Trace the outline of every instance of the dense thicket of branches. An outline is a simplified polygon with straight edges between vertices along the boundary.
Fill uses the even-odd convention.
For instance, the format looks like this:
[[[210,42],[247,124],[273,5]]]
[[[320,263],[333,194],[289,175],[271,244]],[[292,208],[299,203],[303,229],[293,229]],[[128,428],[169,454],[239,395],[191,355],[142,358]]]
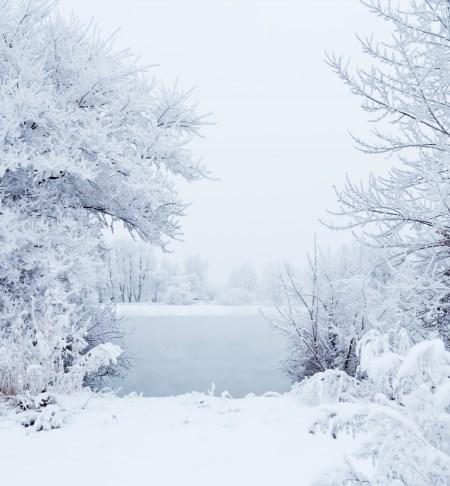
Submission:
[[[343,370],[350,375],[354,375],[357,367],[356,344],[370,326],[369,307],[374,312],[378,296],[374,281],[370,279],[373,268],[368,251],[360,245],[354,245],[335,252],[325,252],[316,246],[313,255],[308,258],[307,269],[302,271],[286,265],[282,278],[284,293],[283,303],[277,307],[278,315],[274,322],[279,329],[289,337],[290,349],[289,356],[284,365],[286,371],[293,381],[300,381],[305,377],[331,369]]]

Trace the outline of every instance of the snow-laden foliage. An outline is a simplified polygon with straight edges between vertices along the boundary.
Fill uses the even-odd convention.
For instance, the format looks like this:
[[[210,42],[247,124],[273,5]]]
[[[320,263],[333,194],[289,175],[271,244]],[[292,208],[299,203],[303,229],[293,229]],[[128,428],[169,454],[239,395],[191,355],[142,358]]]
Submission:
[[[373,131],[374,141],[368,142],[357,138],[356,142],[364,152],[398,154],[400,162],[385,177],[371,177],[366,185],[349,182],[344,190],[338,193],[341,213],[349,218],[348,227],[358,230],[376,245],[390,249],[398,263],[407,258],[418,266],[429,267],[432,261],[437,287],[449,288],[450,251],[450,215],[448,203],[450,192],[449,174],[450,152],[450,105],[448,99],[450,72],[449,52],[450,44],[450,5],[448,0],[422,0],[405,3],[401,8],[386,0],[363,0],[371,11],[391,24],[393,35],[388,41],[378,43],[371,38],[361,38],[362,49],[373,62],[372,67],[352,73],[343,60],[332,56],[328,61],[356,95],[362,97],[364,110],[371,114],[378,127]],[[423,314],[427,325],[439,331],[444,340],[448,341],[448,292],[434,300],[419,286],[415,301],[422,301],[424,307],[438,306],[437,312]]]
[[[335,437],[342,433],[351,433],[362,440],[362,445],[356,457],[349,458],[339,471],[330,471],[316,484],[321,486],[363,484],[385,486],[405,485],[426,486],[431,484],[444,486],[450,483],[450,353],[446,351],[442,339],[428,340],[412,345],[406,331],[388,336],[372,329],[359,343],[358,350],[360,357],[360,379],[358,384],[366,393],[355,397],[357,404],[341,404],[333,408],[327,407],[324,419],[315,424],[312,431],[321,430],[330,433]],[[303,387],[306,400],[311,396],[311,386],[321,387],[324,383],[317,380]],[[335,392],[335,383],[331,382],[330,394]]]
[[[93,29],[72,19],[68,24],[55,16],[53,2],[42,0],[0,0],[0,239],[0,395],[42,392],[50,387],[77,388],[94,369],[87,357],[97,355],[104,348],[93,349],[110,338],[114,315],[108,307],[100,305],[97,291],[107,279],[101,233],[105,226],[120,222],[130,232],[148,242],[162,246],[179,232],[178,218],[184,212],[173,185],[175,175],[192,181],[202,176],[202,169],[194,159],[186,144],[196,135],[201,123],[185,94],[150,83],[128,52],[114,54],[111,42],[102,40]],[[117,353],[107,359],[115,361]]]

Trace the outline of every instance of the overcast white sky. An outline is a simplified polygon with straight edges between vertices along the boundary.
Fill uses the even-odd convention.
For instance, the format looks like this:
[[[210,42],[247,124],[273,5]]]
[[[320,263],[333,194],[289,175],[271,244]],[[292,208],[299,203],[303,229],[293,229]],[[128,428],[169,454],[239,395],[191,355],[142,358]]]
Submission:
[[[249,260],[260,266],[269,260],[301,261],[311,247],[315,232],[324,246],[346,241],[349,235],[329,232],[317,220],[336,204],[332,185],[342,185],[346,172],[357,180],[386,162],[365,156],[354,150],[347,130],[364,134],[368,129],[365,114],[361,112],[358,100],[352,97],[323,62],[325,50],[346,54],[357,60],[359,53],[355,32],[366,35],[383,29],[383,23],[373,17],[355,0],[61,0],[60,9],[64,15],[74,14],[87,20],[93,17],[105,35],[121,27],[117,40],[117,47],[128,47],[141,56],[143,64],[159,64],[154,73],[169,83],[177,79],[187,89],[195,86],[194,99],[198,100],[200,112],[214,112],[212,120],[217,124],[204,130],[205,139],[196,144],[196,149],[219,182],[201,182],[181,190],[184,198],[193,203],[184,222],[185,243],[173,246],[178,255],[201,254],[208,258],[213,276],[220,280],[237,261]]]

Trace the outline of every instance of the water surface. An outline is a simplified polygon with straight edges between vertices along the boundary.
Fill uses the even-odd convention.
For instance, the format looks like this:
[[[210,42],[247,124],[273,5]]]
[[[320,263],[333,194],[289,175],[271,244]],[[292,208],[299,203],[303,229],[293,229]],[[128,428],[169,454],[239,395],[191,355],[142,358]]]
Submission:
[[[262,394],[268,391],[283,392],[289,390],[290,384],[281,369],[280,363],[285,356],[286,340],[262,317],[256,313],[252,315],[201,316],[197,315],[177,316],[139,316],[133,315],[124,317],[123,326],[126,333],[125,347],[133,357],[133,363],[128,375],[120,384],[122,394],[133,392],[142,393],[146,396],[162,396],[175,395],[195,391],[207,391],[214,382],[217,394],[226,391],[238,398],[249,393]]]

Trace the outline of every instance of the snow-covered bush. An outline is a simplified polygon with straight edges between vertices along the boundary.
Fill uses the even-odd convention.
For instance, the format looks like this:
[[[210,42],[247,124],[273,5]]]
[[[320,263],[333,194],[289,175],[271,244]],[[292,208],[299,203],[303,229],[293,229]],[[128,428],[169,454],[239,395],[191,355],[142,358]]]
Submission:
[[[24,412],[19,414],[19,421],[24,427],[33,429],[35,432],[48,431],[61,428],[63,426],[65,419],[65,414],[58,405],[50,404],[40,408]]]
[[[327,371],[317,373],[311,377],[305,379],[299,383],[294,384],[291,393],[298,398],[301,403],[308,406],[315,406],[323,404],[330,404],[342,402],[354,402],[361,397],[361,385],[355,378],[350,376],[343,371],[335,370],[325,370]]]
[[[350,458],[335,477],[331,471],[316,484],[333,485],[368,484],[381,486],[396,485],[410,485],[421,486],[450,484],[450,355],[441,340],[426,340],[414,345],[409,344],[405,331],[397,339],[372,331],[358,344],[361,357],[361,383],[370,394],[359,398],[356,404],[342,404],[326,410],[324,419],[315,425],[314,429],[329,432],[334,436],[340,433],[351,433],[359,436],[362,444],[355,458]]]
[[[203,123],[188,104],[186,95],[147,81],[143,72],[126,51],[114,55],[111,42],[100,39],[96,31],[73,19],[67,23],[54,14],[54,2],[42,0],[0,0],[0,100],[1,104],[0,127],[0,335],[0,395],[35,393],[52,388],[66,390],[81,387],[87,375],[96,374],[88,359],[95,347],[110,340],[114,323],[114,314],[107,304],[101,304],[97,291],[107,279],[102,230],[114,224],[123,225],[128,232],[150,243],[163,246],[180,231],[178,220],[184,211],[172,184],[175,175],[192,181],[202,177],[203,171],[195,161],[187,145]],[[115,359],[96,361],[96,365],[107,366]]]
[[[369,252],[361,245],[355,244],[338,252],[326,254],[317,247],[312,258],[308,258],[308,267],[306,272],[300,272],[287,266],[282,279],[285,296],[283,304],[277,307],[279,316],[272,321],[276,327],[288,335],[290,343],[290,352],[285,364],[285,369],[293,381],[299,381],[318,372],[335,369],[344,371],[350,375],[354,375],[357,368],[356,343],[370,325],[370,313],[376,313],[379,297],[376,286],[379,279],[372,278],[373,270],[376,266],[376,260],[369,259]]]
[[[25,428],[29,428],[35,432],[46,431],[62,427],[66,419],[66,412],[55,395],[46,392],[41,393],[22,395],[17,395],[9,400],[9,407],[14,408],[16,421]]]

